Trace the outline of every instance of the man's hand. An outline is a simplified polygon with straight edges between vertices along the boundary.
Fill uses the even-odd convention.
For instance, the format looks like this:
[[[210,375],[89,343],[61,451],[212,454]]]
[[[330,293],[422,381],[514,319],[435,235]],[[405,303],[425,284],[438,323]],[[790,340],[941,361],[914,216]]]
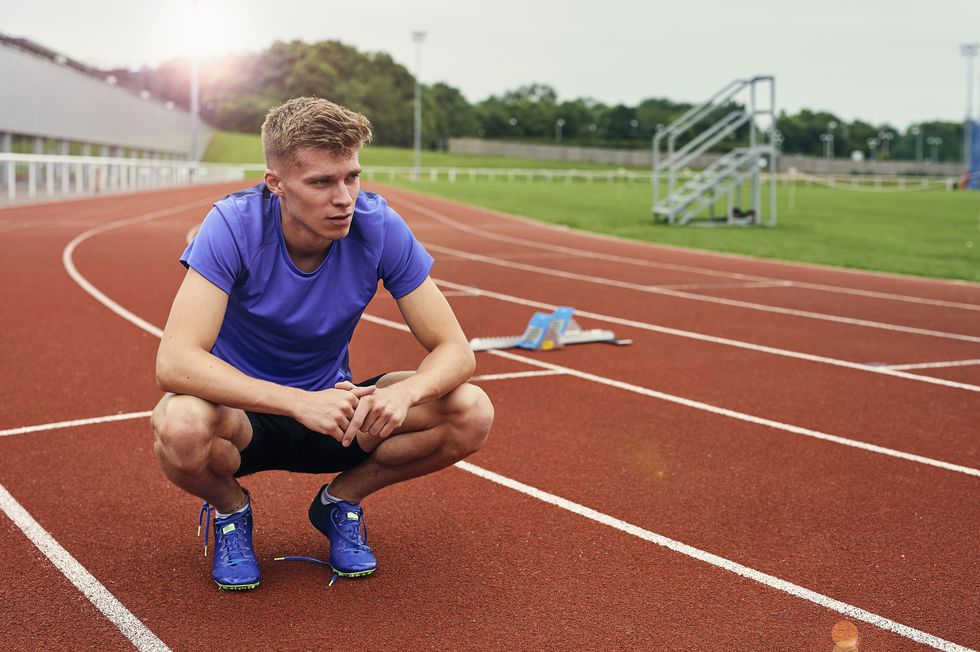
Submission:
[[[305,393],[295,409],[294,418],[310,429],[330,436],[337,440],[342,441],[362,397],[368,396],[375,391],[375,387],[358,387],[349,382],[341,382],[331,389]]]
[[[373,394],[360,399],[340,442],[347,447],[359,433],[367,436],[365,444],[371,449],[381,440],[389,436],[403,423],[412,404],[412,399],[408,393],[397,384],[376,390]]]

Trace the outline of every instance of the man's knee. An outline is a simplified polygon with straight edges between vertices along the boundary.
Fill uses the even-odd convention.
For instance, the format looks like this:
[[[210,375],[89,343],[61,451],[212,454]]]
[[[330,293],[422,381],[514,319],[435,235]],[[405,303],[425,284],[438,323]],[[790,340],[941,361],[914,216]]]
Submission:
[[[489,434],[494,416],[494,409],[491,402],[485,392],[476,385],[464,384],[458,388],[451,394],[449,404],[449,418],[452,425],[452,433],[453,444],[459,457],[465,457],[479,450],[484,444]]]
[[[162,400],[155,409],[151,418],[151,422],[155,438],[154,451],[160,461],[180,471],[193,474],[204,470],[207,466],[211,444],[215,436],[219,418],[218,407],[203,400],[192,396],[171,396]]]

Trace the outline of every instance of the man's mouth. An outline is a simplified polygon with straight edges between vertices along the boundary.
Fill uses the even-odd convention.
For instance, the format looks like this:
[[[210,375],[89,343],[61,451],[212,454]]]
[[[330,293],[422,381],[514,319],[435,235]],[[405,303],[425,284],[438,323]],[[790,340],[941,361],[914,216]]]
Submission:
[[[347,214],[345,215],[336,216],[328,218],[331,223],[337,226],[344,226],[349,225],[352,219],[352,214]]]

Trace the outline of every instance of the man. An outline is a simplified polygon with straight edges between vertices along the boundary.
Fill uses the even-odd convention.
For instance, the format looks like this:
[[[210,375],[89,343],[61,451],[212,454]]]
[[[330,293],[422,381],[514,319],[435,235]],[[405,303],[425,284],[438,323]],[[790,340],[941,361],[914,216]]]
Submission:
[[[480,449],[494,419],[492,406],[481,389],[464,382],[475,370],[475,358],[450,307],[428,275],[433,260],[381,196],[360,191],[358,151],[372,136],[367,118],[322,99],[299,97],[269,111],[261,130],[267,167],[263,184],[216,202],[181,259],[188,272],[175,298],[158,353],[156,372],[159,386],[167,393],[153,411],[154,451],[166,477],[179,487],[205,500],[202,517],[215,512],[213,578],[222,589],[249,589],[260,585],[260,571],[252,546],[251,500],[237,478],[269,469],[321,474],[342,472],[313,496],[308,518],[330,541],[330,562],[337,576],[359,576],[374,573],[377,561],[367,544],[360,501],[385,486],[442,469]],[[428,353],[415,372],[386,373],[354,386],[348,362],[348,342],[380,279],[394,298],[411,332]]]

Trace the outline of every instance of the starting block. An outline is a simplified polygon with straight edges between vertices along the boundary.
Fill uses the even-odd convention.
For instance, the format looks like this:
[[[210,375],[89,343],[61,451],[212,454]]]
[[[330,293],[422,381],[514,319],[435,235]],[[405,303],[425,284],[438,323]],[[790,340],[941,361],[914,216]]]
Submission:
[[[598,342],[620,345],[632,344],[632,339],[617,339],[612,331],[603,329],[594,329],[582,330],[573,317],[574,308],[568,307],[559,307],[552,313],[537,312],[532,317],[522,335],[516,336],[474,338],[469,341],[472,351],[483,351],[499,349],[520,348],[531,350],[551,350],[570,344]]]

